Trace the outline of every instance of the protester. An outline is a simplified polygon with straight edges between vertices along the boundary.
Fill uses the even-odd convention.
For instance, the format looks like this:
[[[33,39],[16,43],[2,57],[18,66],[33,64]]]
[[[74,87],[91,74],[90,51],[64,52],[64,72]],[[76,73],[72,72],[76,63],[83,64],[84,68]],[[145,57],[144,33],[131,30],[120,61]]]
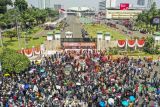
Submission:
[[[96,52],[93,50],[79,51],[58,52],[50,57],[47,56],[42,58],[41,62],[36,61],[32,62],[28,70],[22,73],[18,74],[14,74],[14,73],[7,77],[3,77],[1,86],[0,103],[0,107],[47,107],[45,106],[54,107],[122,107],[134,107],[132,106],[141,107],[149,106],[152,107],[156,107],[160,106],[160,78],[159,74],[160,70],[160,66],[158,66],[158,62],[149,61],[145,58],[143,59],[141,58],[137,59],[125,57],[121,58],[114,59],[110,57],[104,55],[105,52]]]

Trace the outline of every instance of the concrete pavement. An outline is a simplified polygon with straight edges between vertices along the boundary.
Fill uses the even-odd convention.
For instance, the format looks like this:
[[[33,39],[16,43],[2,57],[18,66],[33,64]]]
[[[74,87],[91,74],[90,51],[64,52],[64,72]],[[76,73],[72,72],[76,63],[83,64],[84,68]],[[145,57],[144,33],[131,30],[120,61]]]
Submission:
[[[65,28],[62,32],[62,38],[65,38],[65,32],[69,31],[73,32],[73,38],[82,38],[81,29],[82,28],[81,25],[79,18],[75,16],[67,16],[66,23],[70,26],[65,27]]]

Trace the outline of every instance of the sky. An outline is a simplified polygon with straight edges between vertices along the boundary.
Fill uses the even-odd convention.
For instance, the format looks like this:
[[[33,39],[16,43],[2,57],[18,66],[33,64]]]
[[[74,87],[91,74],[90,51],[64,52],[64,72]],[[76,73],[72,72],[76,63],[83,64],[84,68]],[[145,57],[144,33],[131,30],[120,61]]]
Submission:
[[[67,9],[67,8],[79,6],[85,6],[93,8],[93,7],[97,9],[98,9],[98,5],[100,5],[98,3],[103,0],[51,0],[51,5],[53,8],[54,4],[62,4],[63,6],[63,8]],[[27,1],[35,6],[36,5],[37,7],[38,3],[38,0],[29,0]],[[125,2],[127,1],[135,3],[133,1],[135,0],[116,0],[119,1],[124,1],[122,2],[126,1]],[[160,0],[157,0],[158,4],[157,8],[158,7],[160,7]]]

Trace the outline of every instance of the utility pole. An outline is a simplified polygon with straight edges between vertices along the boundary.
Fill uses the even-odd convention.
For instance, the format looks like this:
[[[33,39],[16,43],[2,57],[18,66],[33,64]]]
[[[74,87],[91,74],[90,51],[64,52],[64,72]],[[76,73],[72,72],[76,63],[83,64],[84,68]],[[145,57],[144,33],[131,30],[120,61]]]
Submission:
[[[16,30],[18,41],[19,49],[21,49],[20,38],[19,28],[18,19],[17,18],[19,14],[17,14],[15,15],[16,21]],[[17,13],[18,13],[18,9],[16,8]]]
[[[0,30],[0,38],[1,46],[3,49],[3,43],[2,36],[1,27]]]

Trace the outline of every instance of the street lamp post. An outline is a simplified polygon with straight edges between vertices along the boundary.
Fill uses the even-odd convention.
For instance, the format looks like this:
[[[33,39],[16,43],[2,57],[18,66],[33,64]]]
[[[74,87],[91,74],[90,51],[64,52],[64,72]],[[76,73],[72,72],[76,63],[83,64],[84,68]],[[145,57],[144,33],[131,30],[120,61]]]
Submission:
[[[1,46],[3,49],[3,43],[2,38],[1,27],[0,30],[0,38]]]

